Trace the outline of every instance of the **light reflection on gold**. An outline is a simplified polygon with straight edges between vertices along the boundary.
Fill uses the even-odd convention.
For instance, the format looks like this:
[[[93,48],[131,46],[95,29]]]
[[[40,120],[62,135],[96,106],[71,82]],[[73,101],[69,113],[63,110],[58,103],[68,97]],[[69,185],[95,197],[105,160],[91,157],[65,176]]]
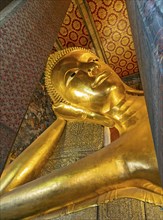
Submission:
[[[163,192],[160,181],[157,164],[146,107],[144,97],[141,92],[130,88],[125,85],[111,68],[89,51],[81,48],[70,48],[50,56],[47,66],[46,73],[46,86],[53,103],[53,108],[58,118],[56,122],[46,131],[4,171],[1,181],[3,187],[1,201],[1,213],[2,219],[17,219],[26,217],[37,216],[41,214],[59,213],[65,208],[71,212],[110,201],[114,199],[128,197],[137,199],[159,205],[163,205]],[[63,130],[66,121],[85,121],[103,125],[109,127],[115,127],[120,132],[120,137],[108,146],[84,158],[65,168],[57,170],[46,176],[32,181],[48,159]],[[66,86],[65,74],[75,68],[79,70],[75,73],[68,76],[73,78]],[[26,172],[22,175],[27,168],[28,172]]]

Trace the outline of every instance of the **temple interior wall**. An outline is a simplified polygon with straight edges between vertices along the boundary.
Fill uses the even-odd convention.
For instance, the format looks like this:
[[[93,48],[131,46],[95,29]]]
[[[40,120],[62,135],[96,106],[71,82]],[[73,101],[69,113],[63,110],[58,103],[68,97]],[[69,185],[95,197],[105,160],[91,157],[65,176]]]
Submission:
[[[48,55],[52,49],[54,42],[61,25],[70,2],[69,0],[64,1],[50,0],[44,1],[40,0],[36,2],[28,0],[20,2],[12,11],[5,15],[1,21],[1,28],[2,37],[1,41],[2,49],[1,53],[2,59],[2,69],[1,73],[2,81],[1,85],[2,115],[0,125],[0,133],[1,137],[0,141],[1,159],[1,171],[8,158],[8,164],[15,158],[42,132],[55,120],[51,107],[50,99],[47,96],[43,82],[42,75]],[[143,14],[139,15],[140,11],[142,10],[141,5],[131,5],[138,1],[129,1],[128,8],[133,17],[131,24],[136,27],[139,32],[135,37],[137,46],[142,41],[145,49],[137,47],[139,56],[139,64],[141,71],[141,76],[148,106],[159,162],[163,168],[163,160],[160,146],[163,146],[161,135],[159,131],[159,127],[163,127],[162,124],[162,90],[163,81],[157,61],[154,57],[155,51],[150,49],[151,41],[146,41],[146,28],[142,26],[141,21]],[[57,160],[53,158],[42,172],[42,175],[51,171],[52,167],[57,164],[58,168],[64,164],[66,165],[102,147],[103,131],[101,126],[78,124],[75,125],[71,124],[67,128],[67,134],[64,134],[61,142],[58,147],[58,155]],[[150,204],[131,199],[120,199],[111,203],[92,208],[63,217],[58,218],[58,220],[92,220],[114,220],[127,219],[144,220],[163,219],[163,213],[161,208]],[[131,77],[125,77],[123,80],[131,86],[140,89],[142,86],[139,75],[136,74]],[[81,135],[80,139],[81,145],[74,149],[76,145],[74,137],[76,131]],[[87,139],[88,143],[85,143],[83,137],[90,135],[91,139],[97,137],[97,132],[100,134],[92,146],[90,139]],[[141,19],[135,24],[133,20],[138,20],[137,17]],[[156,42],[159,46],[159,36]],[[82,133],[84,127],[86,133]],[[134,12],[133,7],[137,7]],[[86,148],[89,144],[90,149]],[[141,40],[137,40],[141,36]],[[152,23],[153,27],[155,23]]]
[[[0,56],[1,64],[1,110],[0,131],[1,139],[0,143],[1,157],[0,172],[2,170],[14,140],[21,124],[34,91],[43,73],[48,56],[52,48],[67,10],[70,2],[69,0],[64,1],[46,0],[48,1],[41,0],[37,1],[27,0],[18,0],[14,1],[1,11],[0,23],[1,41],[1,52]]]

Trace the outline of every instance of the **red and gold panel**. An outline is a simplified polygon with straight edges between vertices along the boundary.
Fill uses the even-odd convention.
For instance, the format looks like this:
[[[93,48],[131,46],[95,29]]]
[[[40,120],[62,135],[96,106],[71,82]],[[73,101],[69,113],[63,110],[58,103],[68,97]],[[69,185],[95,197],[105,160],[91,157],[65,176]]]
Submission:
[[[93,47],[92,42],[90,38],[86,27],[81,16],[77,6],[75,3],[75,1],[72,1],[70,5],[64,20],[59,33],[58,35],[58,39],[59,39],[63,47],[64,48],[77,46],[92,49]]]
[[[133,74],[138,72],[138,66],[136,58],[135,50],[133,41],[126,7],[125,0],[88,0],[82,4],[88,5],[97,30],[99,36],[107,58],[109,64],[115,71],[120,77]],[[74,0],[72,0],[60,30],[58,34],[58,38],[63,48],[78,46],[88,48],[95,51],[92,41],[94,40],[92,35],[91,37],[85,25],[87,22],[85,17],[84,21],[77,6]]]
[[[138,68],[135,51],[134,45],[131,32],[127,11],[126,7],[125,0],[87,0],[98,32],[105,52],[108,59],[109,64],[116,72],[121,77],[138,72]]]

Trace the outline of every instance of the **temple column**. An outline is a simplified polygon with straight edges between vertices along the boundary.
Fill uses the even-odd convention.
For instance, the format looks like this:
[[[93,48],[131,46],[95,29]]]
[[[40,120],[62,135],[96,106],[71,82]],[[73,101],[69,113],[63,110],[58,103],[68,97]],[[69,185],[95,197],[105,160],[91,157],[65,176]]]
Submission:
[[[130,0],[126,0],[128,11],[129,16],[131,24],[131,28],[133,33],[133,37],[139,65],[140,73],[145,94],[146,101],[148,109],[149,116],[155,147],[158,163],[160,173],[163,185],[163,69],[161,57],[162,39],[162,19],[163,13],[161,3],[162,2],[158,0],[154,1],[146,0],[136,0],[132,1]]]

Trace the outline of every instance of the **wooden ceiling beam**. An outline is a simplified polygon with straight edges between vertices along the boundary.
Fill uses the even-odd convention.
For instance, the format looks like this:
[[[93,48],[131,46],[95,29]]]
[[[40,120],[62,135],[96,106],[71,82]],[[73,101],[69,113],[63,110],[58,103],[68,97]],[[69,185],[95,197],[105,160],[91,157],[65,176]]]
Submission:
[[[103,46],[102,44],[96,28],[92,15],[90,11],[89,6],[87,2],[88,1],[79,0],[75,0],[85,25],[88,31],[89,35],[91,39],[97,55],[98,56],[102,59],[103,59],[105,63],[108,63],[108,60],[104,51]]]
[[[57,36],[55,43],[54,44],[54,45],[57,51],[62,50],[64,49],[59,39],[58,38]]]

